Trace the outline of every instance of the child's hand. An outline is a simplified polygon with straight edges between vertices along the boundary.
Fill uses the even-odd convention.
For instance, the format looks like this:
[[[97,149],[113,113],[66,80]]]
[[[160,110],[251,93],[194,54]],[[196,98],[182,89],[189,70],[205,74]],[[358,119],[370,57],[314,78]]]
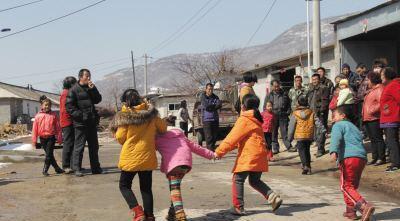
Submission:
[[[214,159],[220,160],[222,158],[220,157],[214,152],[214,153],[213,159],[216,160]]]
[[[331,156],[331,160],[334,162],[336,162],[338,157],[337,154],[338,153],[333,153],[329,156]]]

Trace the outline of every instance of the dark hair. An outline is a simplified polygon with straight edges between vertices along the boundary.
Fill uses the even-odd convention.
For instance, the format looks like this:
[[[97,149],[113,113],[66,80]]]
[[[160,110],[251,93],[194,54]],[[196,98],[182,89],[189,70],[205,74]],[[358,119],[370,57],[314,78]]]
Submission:
[[[361,69],[366,69],[367,68],[365,64],[363,63],[359,63],[356,67],[356,69],[363,68]]]
[[[281,84],[280,81],[275,79],[276,80],[272,80],[271,83],[272,86],[275,82],[276,83],[280,85]]]
[[[258,81],[258,79],[256,75],[255,75],[251,72],[245,72],[243,75],[243,80],[245,83],[249,83],[253,82],[257,83]]]
[[[341,114],[344,114],[346,119],[351,121],[353,122],[355,116],[354,115],[353,105],[340,105],[342,106],[338,106],[335,110],[334,108],[334,113],[335,111]]]
[[[304,107],[308,106],[308,100],[306,96],[302,95],[298,97],[298,103],[300,106],[304,106]]]
[[[318,67],[316,71],[321,70],[323,70],[324,73],[326,73],[326,69],[323,67],[319,67],[319,69]]]
[[[214,87],[215,86],[211,83],[207,83],[206,86],[206,88],[210,86],[210,87]]]
[[[372,71],[371,71],[367,74],[367,78],[374,84],[378,84],[382,83],[381,77],[380,74],[376,73]]]
[[[391,80],[392,80],[398,77],[398,75],[394,70],[392,67],[384,67],[386,68],[382,69],[382,72],[381,72],[384,76],[386,79]]]
[[[66,77],[63,81],[63,89],[70,89],[77,81],[77,79],[76,78],[72,76],[70,76]]]
[[[302,81],[302,77],[299,75],[297,75],[293,78],[295,79],[300,78]]]
[[[384,68],[388,65],[387,59],[385,58],[378,58],[374,60],[373,63],[373,68],[377,67]]]
[[[46,97],[48,96],[43,95],[41,96],[40,96],[39,100],[40,104],[42,104],[48,102],[50,104],[52,104],[51,100],[48,98]]]
[[[316,73],[311,76],[313,77],[318,77],[318,79],[320,79],[320,75]]]
[[[186,100],[182,100],[180,103],[181,108],[183,106],[184,106],[185,103],[187,106],[187,104]]]
[[[81,69],[79,72],[78,77],[81,78],[82,78],[85,72],[86,72],[90,75],[91,74],[89,70],[87,69]]]
[[[172,115],[169,116],[162,119],[165,121],[166,121],[168,127],[169,126],[175,126],[175,122],[177,118],[176,116]]]
[[[243,97],[243,101],[242,103],[246,110],[254,110],[254,116],[259,122],[263,123],[263,119],[261,114],[258,108],[259,108],[260,103],[260,99],[255,95],[251,94],[248,94]]]
[[[141,104],[142,103],[143,103],[142,99],[139,94],[137,90],[133,89],[128,89],[124,91],[121,97],[121,102],[126,103],[124,104],[128,107],[133,107]]]

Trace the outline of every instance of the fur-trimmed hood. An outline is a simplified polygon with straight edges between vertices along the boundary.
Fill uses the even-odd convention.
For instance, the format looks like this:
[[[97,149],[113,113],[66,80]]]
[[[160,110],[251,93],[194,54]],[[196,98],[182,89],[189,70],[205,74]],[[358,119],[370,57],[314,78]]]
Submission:
[[[145,103],[139,105],[132,108],[127,107],[124,105],[122,106],[122,110],[116,114],[114,118],[111,122],[109,128],[114,134],[117,130],[119,126],[134,125],[141,125],[151,121],[152,120],[157,117],[159,113],[158,110],[153,107],[150,107]]]

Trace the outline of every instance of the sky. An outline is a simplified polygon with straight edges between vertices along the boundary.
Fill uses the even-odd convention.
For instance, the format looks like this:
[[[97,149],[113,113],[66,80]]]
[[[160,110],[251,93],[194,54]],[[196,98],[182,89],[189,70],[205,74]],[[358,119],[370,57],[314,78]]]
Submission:
[[[245,46],[272,4],[273,0],[125,0],[108,0],[89,9],[57,21],[26,32],[5,38],[1,37],[38,24],[82,8],[94,3],[99,0],[45,0],[34,4],[11,10],[0,12],[0,29],[11,28],[11,32],[0,33],[0,82],[25,86],[30,83],[36,89],[54,91],[56,83],[61,81],[66,76],[71,75],[76,76],[80,68],[90,68],[94,81],[118,69],[131,66],[130,51],[134,52],[135,64],[143,64],[142,56],[146,53],[153,57],[150,61],[166,56],[182,53],[210,52],[238,48]],[[306,2],[302,0],[277,0],[267,19],[249,45],[265,44],[292,26],[306,21]],[[322,0],[321,5],[321,18],[329,17],[364,10],[385,2],[385,0]],[[154,48],[167,39],[199,11],[203,6],[204,8],[193,21],[199,20],[184,33],[161,49]],[[34,0],[0,0],[0,10],[29,2]]]

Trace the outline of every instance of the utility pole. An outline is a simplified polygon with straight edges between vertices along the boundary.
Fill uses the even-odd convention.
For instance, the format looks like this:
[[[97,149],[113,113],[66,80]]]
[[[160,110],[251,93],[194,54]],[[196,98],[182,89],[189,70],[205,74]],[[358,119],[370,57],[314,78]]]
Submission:
[[[133,80],[133,88],[136,89],[136,84],[135,73],[134,60],[133,56],[133,52],[131,49],[131,54],[132,66]]]
[[[309,10],[309,0],[306,0],[306,4],[307,10],[306,8],[307,19],[306,24],[307,32],[307,68],[308,66],[307,74],[308,80],[311,79],[311,57],[310,40],[310,27]]]
[[[320,0],[313,0],[313,21],[312,19],[313,27],[313,67],[316,68],[320,67],[321,65],[321,34],[320,15]]]
[[[144,56],[145,61],[144,68],[144,95],[147,95],[147,73],[148,75],[147,70],[147,62],[148,56],[146,53]]]

